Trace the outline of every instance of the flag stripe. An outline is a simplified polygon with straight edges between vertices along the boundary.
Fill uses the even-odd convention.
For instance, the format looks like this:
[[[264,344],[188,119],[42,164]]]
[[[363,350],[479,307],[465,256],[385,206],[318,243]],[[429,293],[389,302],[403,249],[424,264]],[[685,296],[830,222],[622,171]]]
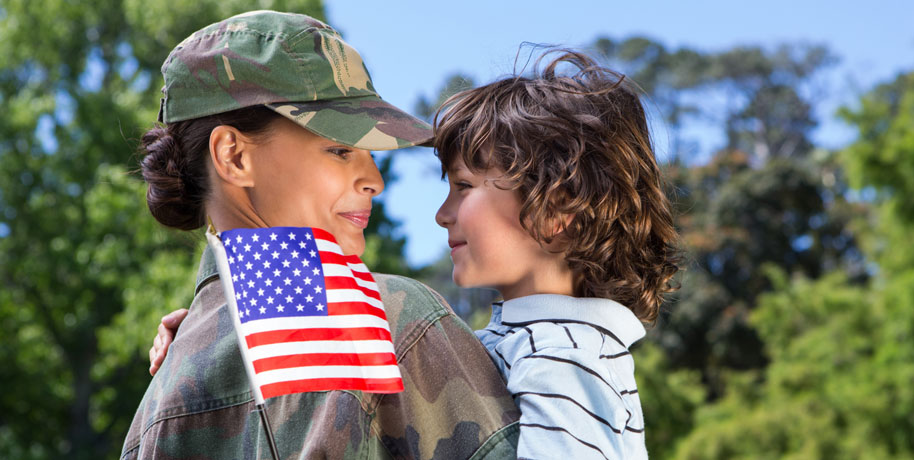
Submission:
[[[361,290],[353,289],[335,289],[326,291],[327,303],[348,302],[356,301],[365,303],[380,309],[383,309],[383,303],[378,299],[371,298],[365,295]]]
[[[284,381],[324,378],[354,378],[359,377],[371,379],[376,378],[391,378],[399,376],[399,368],[395,364],[379,366],[326,366],[316,367],[312,366],[278,369],[261,372],[256,374],[256,379],[261,386]]]
[[[385,318],[372,314],[351,314],[342,316],[321,316],[274,318],[263,319],[242,324],[242,331],[245,336],[257,333],[275,330],[298,329],[350,328],[362,327],[379,328],[389,328]],[[369,311],[378,311],[373,307],[364,307]]]
[[[257,333],[246,336],[246,341],[249,348],[285,342],[328,341],[373,340],[391,340],[390,332],[385,328],[369,328],[362,327],[349,329],[331,328],[289,329]]]
[[[390,353],[337,354],[327,353],[314,353],[274,357],[262,359],[254,362],[254,367],[257,373],[276,369],[309,366],[348,366],[371,365],[375,366],[396,364],[396,356]]]
[[[355,279],[350,276],[349,277],[335,276],[325,276],[325,285],[327,290],[336,289],[353,289],[361,291],[364,294],[369,297],[381,301],[380,294],[376,291],[360,285]]]
[[[343,388],[354,390],[378,393],[394,393],[403,391],[402,380],[398,377],[386,379],[363,379],[359,378],[337,379],[328,378],[293,381],[270,384],[261,387],[264,398],[268,398],[285,394],[302,392],[325,391]]]
[[[363,341],[344,342],[338,341],[317,341],[286,343],[263,345],[249,349],[249,355],[252,361],[273,357],[297,354],[320,353],[394,353],[393,342],[377,340],[365,340]]]
[[[334,302],[332,303],[328,303],[328,312],[330,316],[339,315],[373,315],[381,318],[386,321],[386,317],[383,310],[373,306],[369,305],[364,302]]]

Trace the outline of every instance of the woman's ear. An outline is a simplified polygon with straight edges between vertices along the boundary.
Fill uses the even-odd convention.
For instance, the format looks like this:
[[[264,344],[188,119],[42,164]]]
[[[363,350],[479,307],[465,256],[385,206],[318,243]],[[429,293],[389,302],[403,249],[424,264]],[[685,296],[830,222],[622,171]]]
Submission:
[[[239,187],[254,187],[254,180],[252,155],[254,146],[251,139],[233,127],[225,125],[220,125],[213,129],[210,135],[209,144],[210,155],[216,172],[224,181]]]

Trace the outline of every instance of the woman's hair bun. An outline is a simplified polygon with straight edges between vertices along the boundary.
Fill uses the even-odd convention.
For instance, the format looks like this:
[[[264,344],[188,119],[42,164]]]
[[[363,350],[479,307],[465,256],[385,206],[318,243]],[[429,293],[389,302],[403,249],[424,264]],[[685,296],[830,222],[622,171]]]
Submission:
[[[142,149],[146,154],[141,163],[142,176],[148,185],[146,197],[148,206],[153,216],[163,225],[183,230],[191,230],[203,226],[205,221],[204,201],[206,192],[206,169],[195,159],[201,156],[194,152],[186,152],[167,127],[155,127],[144,134],[142,138]]]

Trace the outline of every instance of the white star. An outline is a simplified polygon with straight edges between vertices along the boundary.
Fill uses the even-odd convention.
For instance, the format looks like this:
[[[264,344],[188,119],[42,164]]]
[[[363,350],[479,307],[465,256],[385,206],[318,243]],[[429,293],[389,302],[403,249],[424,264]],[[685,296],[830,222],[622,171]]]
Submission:
[[[285,285],[290,285],[291,283],[291,278],[290,280],[287,276],[283,281]]]
[[[296,307],[298,311],[303,311],[304,308],[305,307],[300,304],[299,303]]]
[[[245,264],[245,266],[247,270],[251,270],[253,266],[254,265],[250,262],[249,262]]]
[[[321,303],[317,304],[316,308],[318,311],[322,311],[324,307]]]
[[[251,298],[250,303],[252,306],[256,306],[257,304],[257,299],[252,299]]]
[[[315,275],[319,275],[320,273],[319,269],[318,268],[314,268],[313,270],[313,274]]]
[[[280,270],[276,269],[274,269],[273,275],[274,277],[278,277],[280,274],[281,273]]]
[[[253,242],[255,242],[259,241],[259,235],[255,234],[252,237]]]
[[[264,290],[262,289],[258,289],[258,291],[257,291],[259,296],[263,296],[264,292]]]
[[[237,257],[239,262],[242,262],[244,260],[244,256],[243,254],[239,254]]]
[[[292,299],[292,297],[287,295],[285,299],[287,303],[291,303]]]
[[[271,263],[268,261],[263,262],[264,269],[266,269],[270,268]]]
[[[238,292],[235,294],[236,300],[241,300],[241,294],[242,293]]]
[[[300,287],[295,287],[295,290],[296,294],[301,294],[302,292],[302,288]]]
[[[270,237],[271,241],[275,241],[277,237],[278,236],[274,233],[271,233]]]
[[[243,240],[241,235],[238,235],[236,239],[237,243],[241,244]]]
[[[249,288],[253,288],[254,286],[254,281],[252,280],[250,281],[248,281],[248,286]]]
[[[282,264],[284,268],[288,268],[290,266],[290,262],[288,260],[284,260],[282,263]]]
[[[316,253],[315,251],[311,250],[309,253],[311,257],[315,257]]]
[[[300,248],[304,249],[306,247],[306,243],[304,242],[300,242],[299,245]]]
[[[259,269],[255,274],[258,279],[262,278],[262,274],[263,274]]]
[[[241,311],[239,308],[239,318],[243,318],[244,316],[244,311]]]
[[[238,276],[237,274],[233,274],[232,278],[234,283],[238,281]]]
[[[300,274],[301,273],[299,269],[294,269],[293,272],[294,276],[298,277]]]
[[[311,279],[310,277],[306,277],[304,280],[304,281],[306,285],[310,285],[312,280]]]
[[[265,281],[265,285],[269,287],[270,286],[272,286],[272,279],[266,279]]]
[[[244,246],[245,252],[249,252],[251,247],[249,244],[247,244]]]
[[[261,314],[264,314],[266,310],[265,307],[260,307],[259,310]]]
[[[228,260],[230,264],[234,264],[234,258],[232,255]]]
[[[247,298],[248,296],[248,295],[247,291],[243,291],[242,293],[243,298]]]
[[[307,302],[311,302],[313,299],[313,298],[311,295],[307,295],[309,296],[305,296],[307,297],[305,298]]]
[[[261,254],[259,253],[255,253],[254,255],[254,259],[256,260],[260,260],[261,256]]]
[[[250,310],[246,308],[245,311],[246,315],[250,316]]]
[[[279,253],[275,251],[271,254],[274,259],[278,258],[279,254]]]
[[[244,272],[243,272],[239,274],[240,278],[240,279],[244,280],[245,278],[246,277]]]
[[[287,249],[288,245],[286,242],[282,242],[280,246],[282,247],[280,248],[284,250]]]
[[[276,308],[278,312],[283,312],[284,310],[284,306],[277,306]]]
[[[262,250],[266,251],[268,248],[268,244],[266,243],[262,243],[261,248],[262,246]]]
[[[271,296],[266,299],[266,300],[268,304],[273,304],[273,300],[274,300],[272,296]]]
[[[305,234],[305,236],[307,240],[311,240],[312,239],[310,234]]]
[[[294,258],[298,258],[298,254],[299,254],[298,252],[293,250],[291,253],[292,257]]]
[[[275,290],[274,290],[277,295],[279,295],[283,292],[282,291],[281,287],[276,287]]]
[[[309,260],[305,259],[303,259],[303,265],[306,267],[310,266],[310,264]]]
[[[295,236],[294,233],[290,233],[289,236],[290,240],[295,240]]]
[[[322,292],[322,288],[319,286],[317,286],[316,285],[315,290],[317,293],[321,293]]]

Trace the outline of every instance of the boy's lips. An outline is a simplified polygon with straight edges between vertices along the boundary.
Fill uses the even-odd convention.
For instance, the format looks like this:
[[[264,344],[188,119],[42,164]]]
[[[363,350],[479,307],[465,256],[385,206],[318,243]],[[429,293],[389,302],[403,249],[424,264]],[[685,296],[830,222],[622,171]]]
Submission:
[[[452,255],[454,251],[466,245],[466,241],[450,240],[449,238],[448,243],[448,244],[451,249],[451,250]]]
[[[358,227],[364,230],[367,226],[370,218],[371,209],[357,211],[345,212],[338,213],[338,215],[348,220]]]

